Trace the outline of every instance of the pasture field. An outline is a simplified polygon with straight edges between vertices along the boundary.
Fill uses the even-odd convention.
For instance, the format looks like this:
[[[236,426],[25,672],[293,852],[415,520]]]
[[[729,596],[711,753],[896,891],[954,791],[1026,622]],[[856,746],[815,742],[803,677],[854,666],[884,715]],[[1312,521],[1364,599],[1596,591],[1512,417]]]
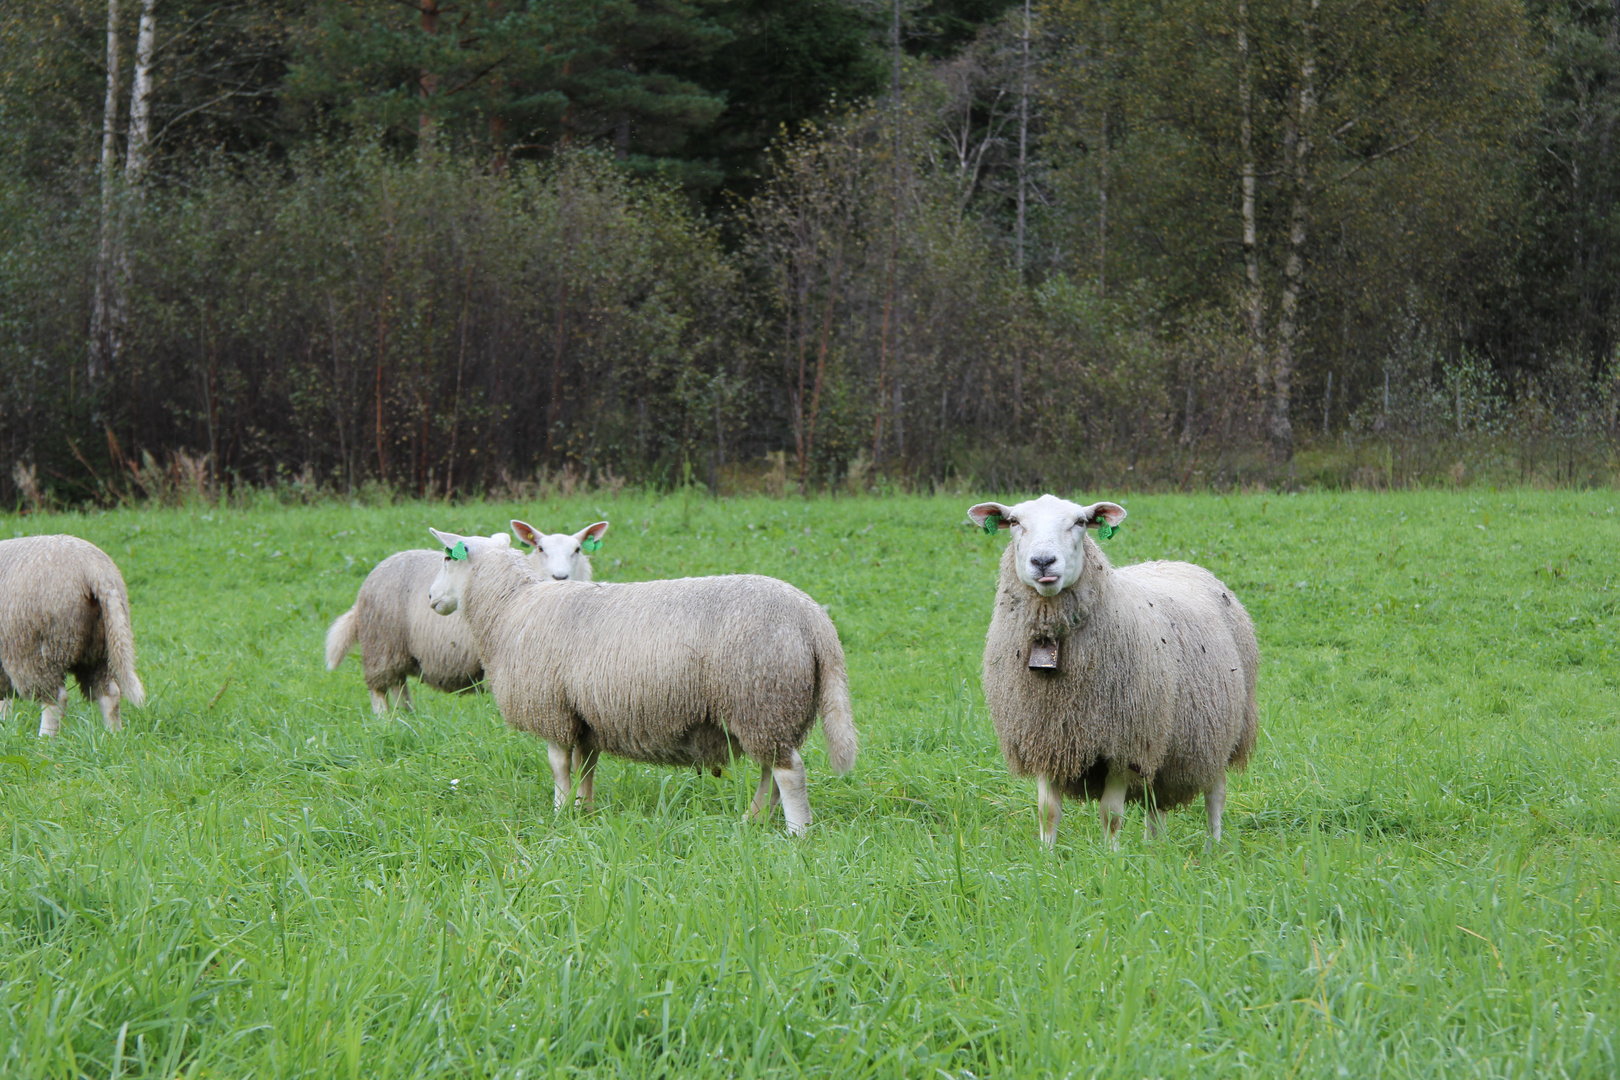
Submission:
[[[1002,541],[962,524],[971,496],[711,501],[697,494],[585,496],[545,504],[160,510],[0,519],[0,536],[68,530],[104,546],[127,575],[148,705],[111,736],[77,695],[54,743],[37,740],[38,707],[25,704],[0,729],[0,1076],[33,1077],[1108,1077],[1612,1077],[1620,1073],[1620,605],[1620,497],[1615,492],[1465,492],[1118,497],[1132,517],[1104,549],[1119,563],[1169,556],[1207,564],[1247,603],[1261,637],[1261,736],[1254,763],[1230,792],[1227,842],[1206,854],[1201,809],[1173,813],[1167,838],[1148,844],[1134,809],[1118,854],[1104,846],[1093,810],[1070,806],[1054,853],[1037,845],[1033,783],[1007,776],[979,690],[978,664]],[[749,570],[786,577],[828,605],[846,646],[863,753],[849,778],[831,776],[817,732],[805,753],[816,824],[804,840],[740,821],[757,779],[751,763],[718,777],[602,759],[595,812],[554,816],[543,745],[505,728],[488,697],[417,691],[415,714],[373,717],[354,656],[334,675],[322,669],[322,634],[378,558],[431,543],[424,526],[491,532],[516,514],[550,530],[613,521],[595,565],[601,581]]]

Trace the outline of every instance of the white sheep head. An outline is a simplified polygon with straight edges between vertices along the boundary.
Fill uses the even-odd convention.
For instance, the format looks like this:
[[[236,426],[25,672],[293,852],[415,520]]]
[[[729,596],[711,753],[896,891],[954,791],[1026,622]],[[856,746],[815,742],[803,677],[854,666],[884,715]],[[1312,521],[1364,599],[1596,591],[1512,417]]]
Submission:
[[[1103,502],[1082,506],[1047,493],[1037,499],[1009,506],[996,502],[979,503],[968,510],[968,517],[976,526],[985,527],[987,522],[1009,531],[1015,554],[1015,568],[1018,578],[1041,596],[1052,597],[1080,581],[1085,568],[1083,537],[1087,526],[1117,526],[1126,518],[1126,510],[1113,502]]]
[[[429,604],[440,615],[451,615],[457,610],[472,560],[495,550],[506,550],[510,548],[510,535],[498,532],[489,537],[475,536],[463,536],[430,528],[430,532],[444,547],[445,557],[429,589]]]
[[[572,534],[541,534],[528,523],[515,519],[510,522],[513,532],[521,542],[534,548],[530,556],[541,574],[555,580],[565,580],[582,576],[582,561],[587,552],[600,546],[602,536],[608,528],[609,522],[600,521]]]

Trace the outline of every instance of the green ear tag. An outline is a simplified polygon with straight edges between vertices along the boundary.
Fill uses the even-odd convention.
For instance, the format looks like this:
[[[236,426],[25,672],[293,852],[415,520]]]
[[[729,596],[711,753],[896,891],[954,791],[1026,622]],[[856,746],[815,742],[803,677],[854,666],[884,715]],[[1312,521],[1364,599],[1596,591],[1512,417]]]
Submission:
[[[588,537],[581,542],[581,550],[588,554],[593,554],[601,549],[602,545],[602,541],[597,537]]]
[[[998,529],[1002,519],[1000,515],[992,513],[986,516],[981,526],[984,532],[988,535],[993,535]]]
[[[1109,525],[1105,523],[1100,523],[1097,528],[1098,535],[1099,539],[1105,540],[1110,538],[1119,531],[1119,527]]]
[[[448,547],[445,549],[447,557],[453,560],[462,561],[466,561],[468,557],[467,549],[464,541],[458,541],[454,548]]]

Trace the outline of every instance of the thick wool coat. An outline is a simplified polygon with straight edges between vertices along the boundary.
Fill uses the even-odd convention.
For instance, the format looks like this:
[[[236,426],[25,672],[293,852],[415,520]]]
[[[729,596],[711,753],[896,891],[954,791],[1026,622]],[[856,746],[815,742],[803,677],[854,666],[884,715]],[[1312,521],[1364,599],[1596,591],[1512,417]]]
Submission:
[[[844,654],[834,626],[823,609],[805,593],[780,580],[752,574],[614,584],[543,580],[513,551],[486,551],[474,558],[459,603],[484,664],[488,687],[508,724],[552,742],[658,764],[718,766],[741,752],[768,766],[787,766],[789,752],[801,746],[819,711],[833,767],[841,773],[852,767],[858,746],[850,708]]]
[[[362,583],[352,608],[333,623],[327,637],[327,664],[333,670],[356,644],[360,646],[365,683],[375,693],[385,693],[404,685],[408,677],[417,676],[425,685],[447,692],[465,691],[483,680],[483,668],[463,616],[458,612],[447,617],[436,614],[428,603],[428,592],[443,558],[441,551],[411,550],[392,554],[377,565]],[[574,558],[574,579],[591,581],[590,559],[582,554]]]
[[[17,696],[48,704],[54,702],[67,674],[72,673],[86,698],[92,701],[106,694],[109,679],[115,680],[122,698],[139,707],[144,701],[144,689],[135,671],[135,652],[127,587],[118,567],[106,553],[92,543],[67,534],[0,540],[0,699]]]
[[[1083,540],[1085,567],[1076,585],[1045,599],[1017,577],[1014,546],[1009,544],[1001,561],[996,600],[983,660],[983,684],[989,710],[1008,766],[1017,775],[1045,775],[1071,798],[1099,798],[1111,764],[1125,769],[1131,780],[1127,797],[1140,802],[1151,785],[1156,806],[1168,808],[1189,802],[1233,768],[1242,768],[1256,741],[1258,649],[1252,622],[1233,592],[1207,570],[1185,562],[1154,561],[1115,569],[1088,534]],[[1030,646],[1040,640],[1058,642],[1057,670],[1029,669]]]

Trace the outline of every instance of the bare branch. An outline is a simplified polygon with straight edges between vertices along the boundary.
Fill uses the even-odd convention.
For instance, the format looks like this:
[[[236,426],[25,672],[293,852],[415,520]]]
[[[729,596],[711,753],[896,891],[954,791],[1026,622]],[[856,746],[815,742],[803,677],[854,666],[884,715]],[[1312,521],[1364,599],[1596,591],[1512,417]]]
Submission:
[[[1329,187],[1339,184],[1363,169],[1378,161],[1410,148],[1429,132],[1425,130],[1419,132],[1403,142],[1391,146],[1365,159],[1329,182]]]
[[[152,139],[152,145],[158,145],[171,127],[187,117],[210,108],[232,98],[260,98],[273,96],[276,92],[273,88],[253,91],[232,90],[220,95],[210,100],[189,108],[170,118]]]

